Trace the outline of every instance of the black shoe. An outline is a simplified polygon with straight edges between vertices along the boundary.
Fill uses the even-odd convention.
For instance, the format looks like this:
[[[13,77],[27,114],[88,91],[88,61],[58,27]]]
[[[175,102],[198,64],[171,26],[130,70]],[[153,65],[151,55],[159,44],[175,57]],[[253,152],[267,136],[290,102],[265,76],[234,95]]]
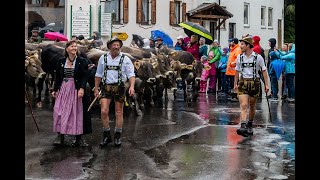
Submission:
[[[72,143],[71,144],[72,147],[85,147],[89,146],[81,137],[81,135],[76,135],[76,136]]]
[[[108,144],[108,143],[112,142],[111,135],[110,136],[110,131],[104,131],[103,134],[103,139],[99,146],[101,147],[99,148],[102,148]]]
[[[64,135],[59,133],[55,139],[53,143],[55,146],[59,146],[64,144]]]
[[[213,89],[208,89],[207,92],[207,94],[213,93]]]
[[[248,133],[247,128],[245,123],[241,123],[241,127],[238,129],[237,130],[237,134],[243,136],[244,137],[248,137]]]
[[[121,145],[121,133],[119,132],[115,132],[114,137],[114,144],[116,147],[120,147]]]
[[[285,94],[283,95],[282,95],[281,99],[285,100],[287,97],[287,95]]]
[[[268,100],[272,101],[278,101],[278,98],[277,97],[273,97]]]
[[[247,130],[247,134],[250,136],[254,135],[253,134],[253,128],[252,127],[248,127]]]
[[[246,124],[247,132],[248,135],[253,135],[252,121],[248,121]]]
[[[72,147],[87,147],[90,145],[88,144],[82,139],[78,140],[76,140],[73,142],[71,144]]]

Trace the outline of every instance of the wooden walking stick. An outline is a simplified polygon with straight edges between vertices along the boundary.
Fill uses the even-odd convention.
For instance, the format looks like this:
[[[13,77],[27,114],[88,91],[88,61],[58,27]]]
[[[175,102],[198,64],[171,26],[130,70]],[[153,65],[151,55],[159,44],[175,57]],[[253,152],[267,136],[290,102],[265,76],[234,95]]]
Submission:
[[[267,93],[268,92],[265,92],[268,106],[269,114],[269,119],[272,124],[271,112],[270,108],[269,99]]]
[[[100,96],[101,94],[101,89],[99,92],[99,96],[96,96],[90,105],[87,111],[89,112],[92,107],[96,101]]]
[[[32,116],[33,119],[35,124],[38,131],[39,133],[39,129],[37,123],[35,119],[34,114],[31,103],[29,102],[31,102],[28,94],[26,90],[25,89],[25,93],[29,106]]]

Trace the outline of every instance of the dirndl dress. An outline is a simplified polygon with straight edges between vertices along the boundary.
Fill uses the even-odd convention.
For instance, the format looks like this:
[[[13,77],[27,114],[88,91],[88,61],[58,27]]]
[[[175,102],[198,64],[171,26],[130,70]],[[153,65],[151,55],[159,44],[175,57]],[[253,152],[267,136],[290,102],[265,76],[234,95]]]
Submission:
[[[53,113],[53,132],[57,132],[62,134],[73,135],[79,135],[83,134],[83,107],[82,98],[78,98],[78,93],[76,87],[75,89],[75,84],[74,80],[73,75],[74,68],[64,68],[65,77],[57,94],[54,106]]]

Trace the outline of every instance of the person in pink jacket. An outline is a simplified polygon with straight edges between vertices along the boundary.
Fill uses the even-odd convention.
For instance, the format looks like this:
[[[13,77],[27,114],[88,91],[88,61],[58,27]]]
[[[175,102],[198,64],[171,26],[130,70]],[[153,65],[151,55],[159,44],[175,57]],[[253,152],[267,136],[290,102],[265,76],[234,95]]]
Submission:
[[[203,67],[200,81],[200,88],[199,93],[205,93],[207,89],[207,81],[208,79],[211,66],[209,64],[207,60],[208,60],[207,56],[205,55],[204,54],[201,58],[201,61],[204,68]]]

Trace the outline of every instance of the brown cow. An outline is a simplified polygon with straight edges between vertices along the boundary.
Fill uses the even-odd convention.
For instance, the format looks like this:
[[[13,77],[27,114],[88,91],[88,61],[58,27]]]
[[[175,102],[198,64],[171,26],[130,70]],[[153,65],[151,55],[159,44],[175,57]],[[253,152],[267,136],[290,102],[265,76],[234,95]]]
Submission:
[[[89,60],[91,60],[91,62],[97,66],[98,64],[99,58],[103,55],[107,53],[108,52],[99,49],[93,48],[91,49],[86,53]]]
[[[33,89],[33,94],[36,98],[37,93],[36,84],[39,92],[41,92],[39,89],[41,89],[41,83],[39,83],[39,79],[44,79],[46,74],[43,70],[41,66],[42,64],[40,60],[39,61],[39,56],[37,51],[32,51],[26,50],[25,69],[26,70],[25,77],[26,89],[28,93],[30,85]],[[42,107],[41,99],[41,95],[42,94],[38,93],[37,100],[37,105],[38,107]]]
[[[155,68],[157,68],[156,64],[154,62],[152,65],[150,59],[145,59],[143,60],[136,60],[134,63],[136,74],[136,76],[143,80],[143,89],[144,87],[143,96],[144,101],[145,99],[146,107],[154,106],[153,97],[153,86],[155,85],[156,79],[155,74],[153,73]]]
[[[150,58],[152,57],[152,53],[150,52],[144,51],[143,49],[139,48],[124,46],[121,47],[121,52],[127,53],[134,57],[136,59],[140,60],[144,58]]]
[[[158,52],[166,54],[172,59],[171,67],[175,70],[177,70],[177,74],[178,78],[176,79],[178,88],[182,88],[183,92],[184,100],[188,102],[195,101],[197,100],[200,80],[202,69],[202,64],[195,59],[191,53],[184,51],[178,51],[170,49],[166,47],[161,47]],[[176,97],[175,92],[174,90],[174,97]],[[181,63],[179,63],[175,61],[179,61]],[[179,78],[181,75],[181,79]]]
[[[41,66],[42,64],[40,60],[39,61],[39,56],[37,51],[32,51],[26,50],[27,59],[26,57],[25,62],[25,67],[26,71],[31,77],[40,78],[44,77],[46,73],[43,70]]]
[[[168,56],[163,53],[160,53],[157,55],[159,66],[160,71],[163,75],[161,81],[162,85],[163,83],[165,101],[167,102],[168,100],[168,89],[175,88],[176,86],[175,78],[175,74],[174,74],[173,70],[170,65],[170,58],[168,58]]]

